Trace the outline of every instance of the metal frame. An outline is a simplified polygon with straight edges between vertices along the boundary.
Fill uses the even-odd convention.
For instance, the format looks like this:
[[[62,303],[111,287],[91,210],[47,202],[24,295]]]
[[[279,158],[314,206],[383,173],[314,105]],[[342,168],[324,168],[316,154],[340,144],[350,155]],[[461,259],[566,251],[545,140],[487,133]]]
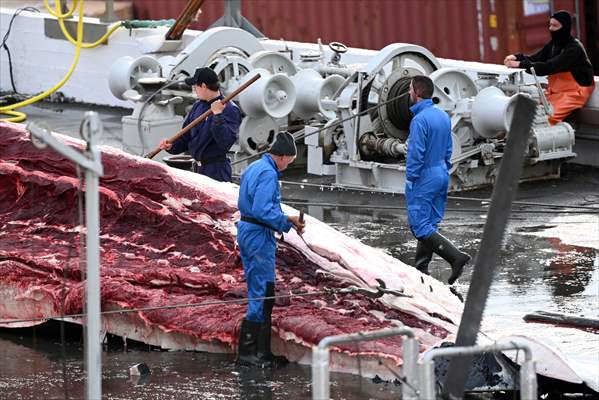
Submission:
[[[99,233],[99,177],[103,175],[103,167],[101,163],[101,153],[97,147],[97,143],[102,131],[102,124],[96,112],[88,111],[85,115],[83,123],[84,130],[87,134],[87,146],[84,155],[56,139],[51,132],[32,123],[27,124],[27,129],[31,133],[34,144],[39,147],[50,146],[57,152],[76,163],[85,169],[86,188],[85,192],[86,250],[86,312],[87,316],[86,327],[86,368],[87,374],[86,391],[88,399],[101,399],[101,377],[100,308],[100,268]]]

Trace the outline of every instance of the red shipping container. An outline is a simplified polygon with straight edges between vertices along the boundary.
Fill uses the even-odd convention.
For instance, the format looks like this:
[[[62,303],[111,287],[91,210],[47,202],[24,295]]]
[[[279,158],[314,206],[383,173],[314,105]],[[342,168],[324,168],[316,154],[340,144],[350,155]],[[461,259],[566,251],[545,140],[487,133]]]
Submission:
[[[314,43],[320,37],[324,43],[339,41],[351,47],[379,49],[390,43],[397,42],[413,43],[426,47],[437,57],[496,63],[501,63],[505,55],[519,51],[529,53],[539,48],[549,40],[548,21],[551,4],[557,9],[566,9],[573,12],[578,8],[580,31],[579,36],[587,48],[595,69],[599,68],[599,37],[597,31],[599,0],[481,0],[241,0],[241,13],[268,38]],[[133,0],[136,18],[145,19],[176,18],[186,4],[186,0]],[[203,31],[223,15],[224,2],[220,0],[205,0],[199,20],[190,26]]]

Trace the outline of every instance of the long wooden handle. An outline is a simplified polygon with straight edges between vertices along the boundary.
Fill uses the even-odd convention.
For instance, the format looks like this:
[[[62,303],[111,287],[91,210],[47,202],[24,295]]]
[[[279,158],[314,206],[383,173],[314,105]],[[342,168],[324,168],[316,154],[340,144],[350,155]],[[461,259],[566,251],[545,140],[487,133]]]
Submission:
[[[208,117],[212,114],[212,110],[208,109],[207,111],[202,114],[166,141],[171,144],[182,136],[190,130],[195,126],[202,122]],[[231,100],[261,77],[260,74],[256,74],[255,76],[241,85],[234,91],[225,97],[221,102],[225,104]],[[151,159],[159,153],[162,149],[158,146],[157,148],[145,155],[145,157]]]
[[[168,40],[180,40],[184,32],[187,28],[192,22],[197,12],[202,6],[205,0],[189,0],[184,8],[177,18],[175,24],[173,24],[164,37]]]

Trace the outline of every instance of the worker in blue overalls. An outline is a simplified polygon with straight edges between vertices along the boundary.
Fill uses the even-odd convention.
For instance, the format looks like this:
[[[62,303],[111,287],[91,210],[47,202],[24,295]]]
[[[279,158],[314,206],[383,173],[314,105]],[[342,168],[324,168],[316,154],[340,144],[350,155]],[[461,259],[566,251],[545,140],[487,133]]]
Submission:
[[[432,80],[425,76],[415,76],[411,81],[409,92],[413,105],[410,109],[414,116],[410,124],[407,153],[405,193],[408,211],[408,219],[411,231],[418,240],[415,259],[415,268],[428,275],[428,266],[435,252],[451,265],[452,272],[447,283],[452,284],[461,274],[465,265],[470,259],[469,255],[460,251],[447,239],[438,232],[438,225],[443,218],[447,199],[449,169],[452,150],[451,123],[448,115],[433,104],[432,97],[434,88]]]
[[[171,144],[165,139],[159,144],[160,148],[172,154],[178,154],[187,150],[195,161],[194,168],[196,172],[218,181],[230,182],[232,178],[232,172],[231,163],[226,154],[236,140],[241,120],[241,114],[239,109],[232,101],[225,104],[221,102],[223,98],[219,90],[218,76],[210,67],[197,68],[193,76],[185,79],[185,83],[192,86],[199,100],[193,106],[183,124],[183,128],[208,110],[212,110],[212,115]]]
[[[293,227],[301,235],[305,225],[299,216],[290,216],[283,213],[280,203],[281,199],[278,180],[281,174],[295,158],[297,152],[293,137],[288,132],[281,132],[277,136],[268,153],[259,160],[252,163],[241,176],[238,204],[241,217],[237,227],[237,237],[248,290],[248,298],[272,297],[275,293],[275,255],[277,246],[275,232],[288,232]],[[264,368],[274,366],[286,360],[282,357],[274,357],[271,352],[271,315],[275,299],[249,301],[246,316],[241,325],[238,346],[238,363]]]

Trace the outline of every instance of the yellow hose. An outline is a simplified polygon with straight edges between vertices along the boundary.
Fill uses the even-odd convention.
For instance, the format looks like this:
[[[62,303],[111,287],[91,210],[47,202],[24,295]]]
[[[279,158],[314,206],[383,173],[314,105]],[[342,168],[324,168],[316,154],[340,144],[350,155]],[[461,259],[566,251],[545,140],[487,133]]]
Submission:
[[[44,4],[48,12],[55,17],[60,19],[61,18],[68,18],[72,16],[77,6],[77,4],[79,0],[73,0],[73,4],[70,10],[65,14],[61,14],[60,9],[60,5],[61,1],[60,0],[56,0],[56,4],[55,5],[57,9],[57,11],[56,12],[50,8],[49,4],[47,0],[44,0]]]
[[[52,10],[49,5],[48,0],[44,0],[45,6],[52,15],[58,18],[59,24],[63,33],[68,40],[76,46],[75,54],[73,62],[68,71],[61,81],[51,88],[35,96],[24,101],[6,106],[0,107],[0,114],[10,115],[10,118],[0,119],[0,121],[11,122],[23,122],[26,118],[26,114],[19,111],[13,111],[17,108],[23,107],[34,103],[48,96],[56,91],[66,83],[71,76],[79,60],[80,54],[82,48],[92,48],[98,46],[108,38],[120,26],[120,22],[111,27],[106,34],[95,43],[83,43],[83,10],[84,0],[73,0],[73,5],[72,10],[63,15],[60,10],[60,0],[55,2],[56,11]],[[66,30],[63,19],[70,17],[73,13],[78,4],[77,40],[73,40]]]
[[[47,9],[52,15],[56,16],[62,32],[66,39],[70,41],[72,44],[76,45],[76,41],[72,37],[66,28],[64,21],[64,19],[69,17],[62,17],[58,15],[52,11],[49,5],[48,0],[44,0],[44,4]],[[122,24],[118,22],[109,28],[109,30],[99,39],[93,43],[82,43],[82,48],[94,48],[98,46],[107,41],[108,37],[112,35]],[[57,12],[59,13],[59,1],[56,1]],[[74,0],[74,5],[76,4],[78,0]],[[68,13],[63,15],[68,15]]]

